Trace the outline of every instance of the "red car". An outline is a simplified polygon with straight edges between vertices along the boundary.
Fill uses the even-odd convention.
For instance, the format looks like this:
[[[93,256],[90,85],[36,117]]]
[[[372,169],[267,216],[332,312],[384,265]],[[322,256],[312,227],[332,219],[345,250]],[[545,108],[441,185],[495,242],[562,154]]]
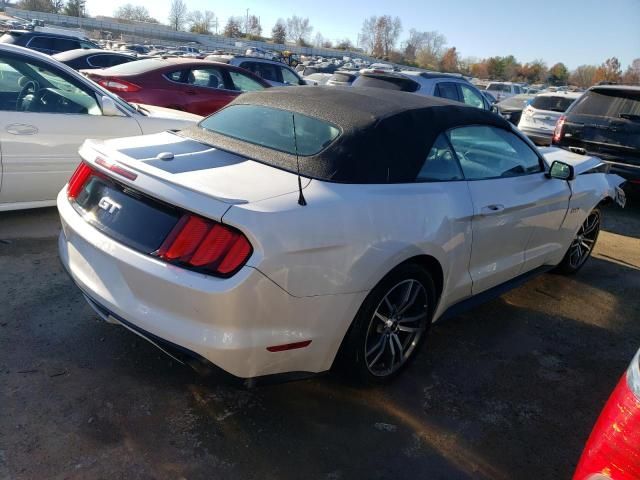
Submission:
[[[182,58],[150,58],[127,63],[104,69],[88,70],[80,71],[85,75],[105,88],[117,94],[127,101],[132,102],[176,109],[203,116],[212,114],[230,102],[243,92],[263,89],[270,86],[267,82],[246,70],[217,62]]]
[[[574,480],[640,480],[640,351],[638,351],[630,366],[619,382],[606,404],[587,442],[574,476]]]

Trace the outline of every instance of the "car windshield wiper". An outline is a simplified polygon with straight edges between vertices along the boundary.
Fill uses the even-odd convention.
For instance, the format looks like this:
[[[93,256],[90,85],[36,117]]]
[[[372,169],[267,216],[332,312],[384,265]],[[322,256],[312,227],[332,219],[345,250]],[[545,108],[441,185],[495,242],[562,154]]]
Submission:
[[[626,113],[623,113],[619,114],[619,117],[622,118],[638,122],[640,122],[640,115]]]

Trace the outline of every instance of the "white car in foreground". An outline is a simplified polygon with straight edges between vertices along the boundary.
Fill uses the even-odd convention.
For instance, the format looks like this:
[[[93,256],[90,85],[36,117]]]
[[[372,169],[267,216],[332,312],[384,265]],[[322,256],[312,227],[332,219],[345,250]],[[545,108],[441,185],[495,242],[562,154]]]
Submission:
[[[320,87],[304,89],[272,89],[243,95],[189,131],[85,143],[80,151],[83,162],[57,198],[63,229],[58,242],[61,261],[94,309],[106,320],[126,326],[181,360],[211,363],[242,379],[277,374],[302,375],[330,370],[337,356],[364,381],[383,381],[395,376],[413,357],[433,321],[520,282],[523,278],[554,267],[569,273],[577,271],[587,259],[598,237],[602,202],[620,197],[619,176],[605,174],[600,160],[555,149],[540,151],[507,121],[487,111],[436,98],[369,88]]]
[[[538,94],[523,111],[517,127],[536,144],[547,146],[551,144],[553,133],[558,120],[574,101],[582,96],[581,92],[558,91]]]
[[[44,54],[18,46],[0,43],[0,211],[49,206],[55,205],[56,195],[79,163],[77,150],[85,139],[130,136],[183,128],[193,125],[202,118],[188,113],[143,105],[131,105],[87,79],[72,69]]]

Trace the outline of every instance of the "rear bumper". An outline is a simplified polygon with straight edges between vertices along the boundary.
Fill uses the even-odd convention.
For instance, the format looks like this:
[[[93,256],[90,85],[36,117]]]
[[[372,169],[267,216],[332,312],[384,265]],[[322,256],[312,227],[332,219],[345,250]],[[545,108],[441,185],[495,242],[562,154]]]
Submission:
[[[157,344],[159,339],[205,359],[235,377],[248,378],[291,372],[319,373],[330,368],[346,329],[339,326],[348,326],[365,294],[316,296],[299,298],[291,296],[256,269],[246,266],[231,278],[221,279],[182,269],[128,248],[111,239],[84,221],[72,207],[62,191],[57,200],[63,228],[59,238],[60,260],[74,281],[97,309]],[[304,348],[279,352],[269,352],[266,347],[303,341],[312,340],[311,344]]]
[[[547,146],[551,145],[552,133],[548,131],[528,128],[524,127],[519,127],[521,131],[537,145],[543,146]]]

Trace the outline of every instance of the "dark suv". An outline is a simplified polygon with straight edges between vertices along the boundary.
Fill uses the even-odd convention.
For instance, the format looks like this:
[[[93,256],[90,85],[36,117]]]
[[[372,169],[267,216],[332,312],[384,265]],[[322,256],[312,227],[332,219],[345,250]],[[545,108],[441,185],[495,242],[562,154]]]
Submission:
[[[611,164],[611,172],[618,174],[626,179],[631,183],[640,184],[640,87],[616,85],[604,85],[590,88],[584,95],[577,100],[557,122],[552,140],[552,144],[577,153],[597,156]]]
[[[0,43],[6,43],[26,47],[47,54],[52,55],[60,52],[77,49],[99,49],[99,46],[87,39],[55,33],[48,33],[36,31],[16,30],[10,30],[0,37]]]

